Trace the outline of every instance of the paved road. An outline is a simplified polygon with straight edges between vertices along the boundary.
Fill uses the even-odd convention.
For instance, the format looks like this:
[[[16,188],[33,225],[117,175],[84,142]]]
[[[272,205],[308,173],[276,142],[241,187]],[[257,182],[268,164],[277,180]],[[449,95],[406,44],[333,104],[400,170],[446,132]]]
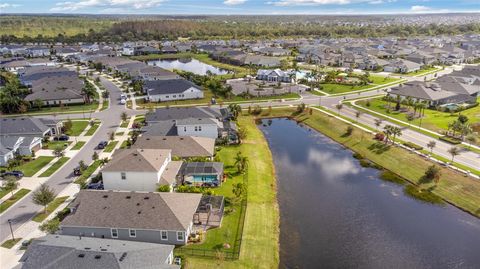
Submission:
[[[51,177],[46,183],[55,190],[56,194],[60,192],[70,183],[75,179],[72,173],[73,169],[77,166],[80,160],[84,160],[86,164],[92,162],[92,155],[97,144],[103,140],[108,140],[108,133],[116,130],[120,122],[120,114],[124,111],[131,115],[139,114],[139,112],[126,109],[124,105],[119,104],[121,91],[112,83],[105,79],[101,78],[102,83],[110,93],[110,107],[106,110],[93,114],[96,118],[101,120],[102,123],[98,130],[74,157]],[[31,198],[33,190],[22,200],[15,204],[0,216],[0,242],[6,239],[10,236],[10,232],[7,220],[12,218],[12,227],[15,231],[23,224],[32,218],[42,207],[34,204]],[[61,114],[56,116],[56,119],[69,118],[82,118],[84,114],[71,114],[65,115]]]

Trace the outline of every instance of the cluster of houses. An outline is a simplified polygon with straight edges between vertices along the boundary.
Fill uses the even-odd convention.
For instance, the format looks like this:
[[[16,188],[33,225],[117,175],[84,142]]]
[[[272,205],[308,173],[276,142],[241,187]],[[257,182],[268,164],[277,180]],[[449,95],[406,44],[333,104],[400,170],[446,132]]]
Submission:
[[[24,156],[32,155],[32,153],[42,148],[42,142],[44,138],[60,134],[62,130],[62,122],[54,120],[42,118],[24,117],[6,117],[4,118],[0,118],[0,166],[6,166],[9,160],[14,159],[17,155]]]
[[[388,93],[394,97],[398,96],[402,99],[406,98],[410,98],[415,101],[423,101],[430,107],[441,107],[446,106],[455,110],[459,106],[468,106],[476,103],[477,99],[480,95],[480,66],[466,66],[460,71],[455,71],[447,75],[442,76],[431,82],[422,82],[416,81],[412,82],[408,82],[399,86],[391,88]]]

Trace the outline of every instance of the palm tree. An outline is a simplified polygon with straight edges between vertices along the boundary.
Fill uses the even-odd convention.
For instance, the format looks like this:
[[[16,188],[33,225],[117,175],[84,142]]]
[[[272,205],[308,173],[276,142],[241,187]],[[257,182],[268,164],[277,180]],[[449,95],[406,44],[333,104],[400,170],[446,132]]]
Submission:
[[[84,83],[85,81],[84,86],[82,89],[82,93],[84,97],[85,101],[85,103],[91,103],[91,100],[95,95],[96,90],[95,89],[85,78]]]
[[[451,147],[448,151],[452,157],[451,162],[452,164],[454,160],[454,157],[460,154],[460,149],[458,147],[454,146],[452,147]]]
[[[121,115],[121,120],[124,122],[126,122],[128,118],[128,116],[126,112],[122,112]]]
[[[240,114],[241,112],[241,106],[238,104],[230,104],[228,107],[228,108],[231,112],[234,120],[235,118],[235,121]]]
[[[355,112],[356,122],[358,122],[358,120],[362,113],[359,111],[357,111]]]
[[[337,110],[338,110],[338,114],[340,115],[340,111],[343,107],[343,104],[342,103],[338,103],[336,106]]]
[[[469,148],[471,148],[472,144],[476,142],[477,140],[477,138],[473,135],[471,134],[467,136],[466,139],[469,143]]]
[[[427,145],[427,146],[430,150],[430,154],[434,153],[433,152],[433,148],[437,147],[436,146],[436,141],[432,141],[434,140],[430,141],[429,141]]]
[[[376,127],[376,129],[377,131],[379,126],[380,127],[383,121],[382,119],[377,118],[373,121],[376,121],[374,123]]]
[[[392,143],[393,144],[395,143],[395,139],[398,135],[399,138],[402,134],[402,132],[400,128],[396,126],[395,125],[392,129],[393,140]]]
[[[385,126],[384,127],[384,132],[386,136],[385,143],[386,145],[387,143],[390,138],[390,137],[393,133],[393,126],[391,125],[387,125]]]
[[[241,155],[243,154],[239,151],[236,156],[234,165],[236,166],[239,173],[243,173],[248,166],[248,157],[244,156]]]

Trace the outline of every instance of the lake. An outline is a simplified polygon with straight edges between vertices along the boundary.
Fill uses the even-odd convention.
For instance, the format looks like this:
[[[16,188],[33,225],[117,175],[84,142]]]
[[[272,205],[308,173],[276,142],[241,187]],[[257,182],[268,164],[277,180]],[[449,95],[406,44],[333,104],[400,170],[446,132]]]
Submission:
[[[361,167],[350,151],[327,137],[309,128],[287,119],[263,120],[261,128],[270,146],[274,160],[277,176],[278,198],[280,213],[280,268],[459,268],[480,268],[480,219],[449,205],[442,206],[425,203],[404,195],[402,186],[379,179],[379,170]]]
[[[206,64],[202,62],[195,59],[189,59],[165,59],[150,61],[147,62],[148,65],[157,66],[170,70],[176,69],[191,72],[200,75],[206,75],[208,70],[214,74],[219,75],[228,74],[229,71],[224,69],[218,68],[214,66]]]

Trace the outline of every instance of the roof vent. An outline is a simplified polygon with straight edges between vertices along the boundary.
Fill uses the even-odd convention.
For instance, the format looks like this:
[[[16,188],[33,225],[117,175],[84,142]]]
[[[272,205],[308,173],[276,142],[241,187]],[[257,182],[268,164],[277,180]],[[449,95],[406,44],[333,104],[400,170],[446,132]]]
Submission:
[[[149,139],[151,138],[146,138],[147,141],[151,140]]]
[[[135,204],[138,206],[140,206],[140,203]]]
[[[121,257],[118,259],[121,261],[123,261],[127,255],[127,253],[125,252],[123,253],[122,253]]]
[[[126,199],[130,199],[132,197],[130,196],[126,196]]]
[[[161,139],[164,140],[168,140],[165,138]]]
[[[85,256],[85,254],[83,253],[81,253],[77,256],[80,258],[84,258]]]
[[[103,195],[103,198],[108,198],[108,195]]]
[[[92,248],[88,247],[83,248],[86,250],[90,250]]]
[[[95,258],[96,259],[100,259],[101,257],[101,255],[95,255],[94,259]]]
[[[101,251],[107,251],[107,249],[102,248]]]
[[[184,140],[184,138],[182,137],[180,137],[180,140]]]
[[[141,211],[138,211],[137,214],[141,214]]]
[[[145,199],[143,200],[148,200],[150,198],[147,196],[143,198]]]

